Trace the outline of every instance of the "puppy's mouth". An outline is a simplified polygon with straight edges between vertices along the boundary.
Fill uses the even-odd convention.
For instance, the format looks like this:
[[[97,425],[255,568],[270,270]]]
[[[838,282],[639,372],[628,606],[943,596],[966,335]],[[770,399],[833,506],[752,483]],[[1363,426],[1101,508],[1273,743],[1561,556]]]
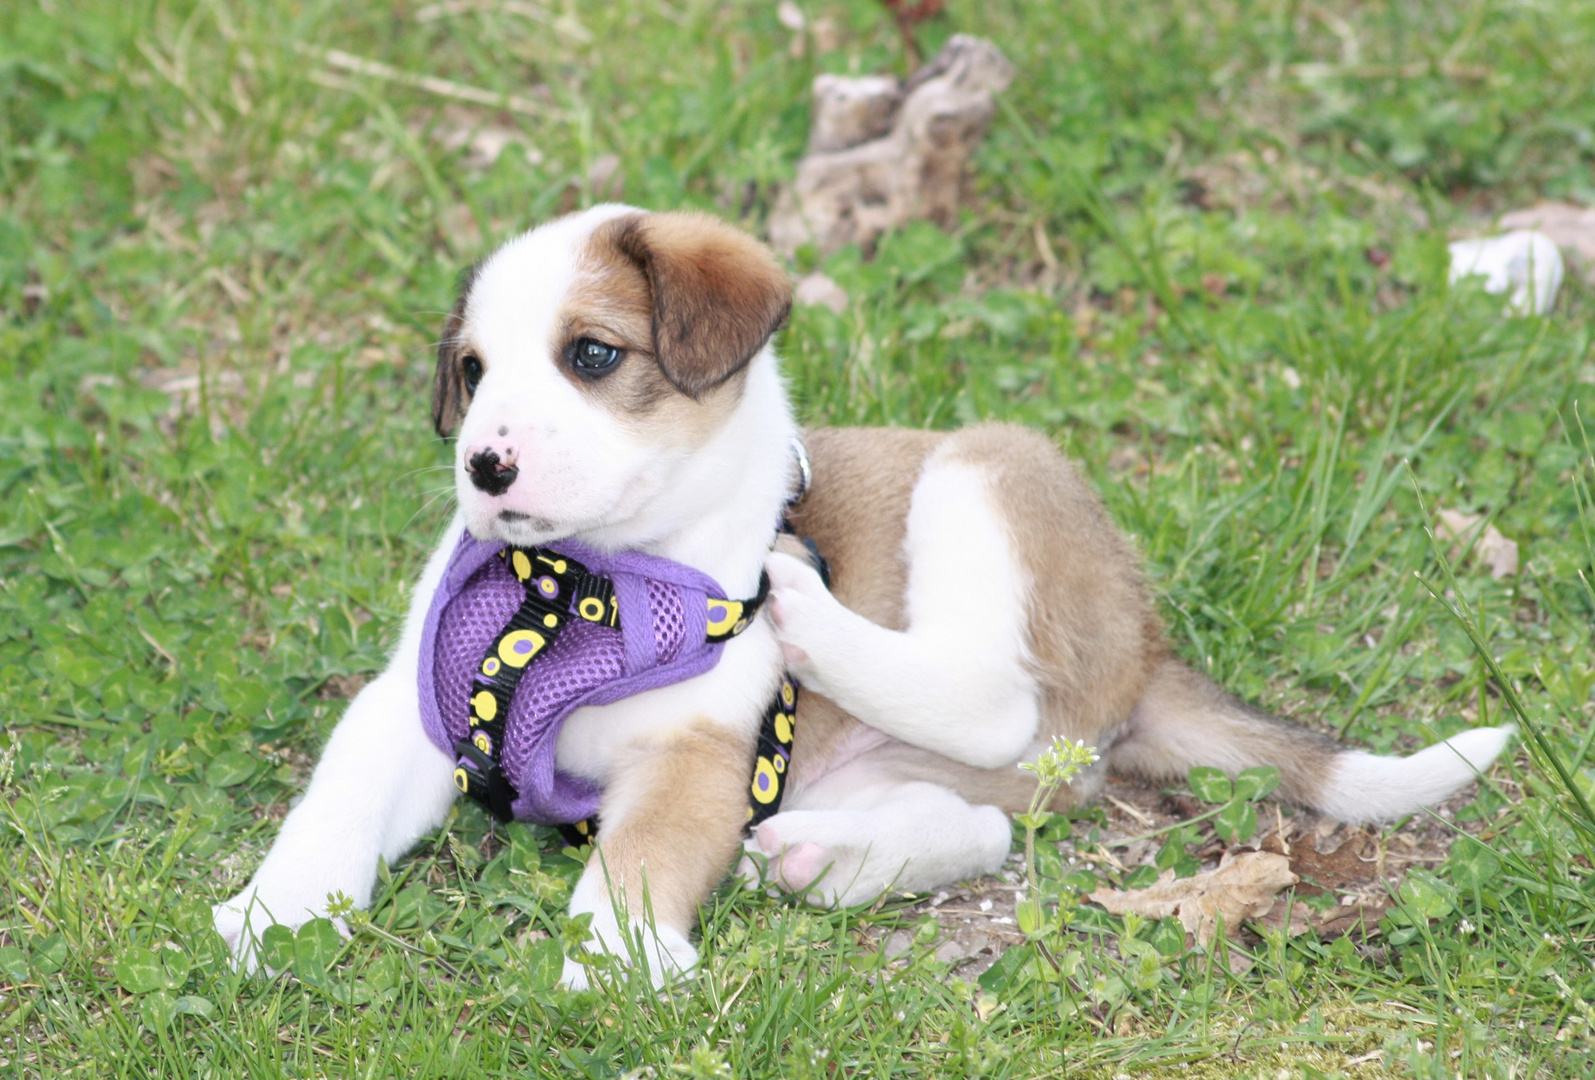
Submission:
[[[504,509],[497,514],[497,520],[514,528],[519,528],[542,534],[553,533],[556,528],[556,523],[549,519],[535,516],[519,511]]]

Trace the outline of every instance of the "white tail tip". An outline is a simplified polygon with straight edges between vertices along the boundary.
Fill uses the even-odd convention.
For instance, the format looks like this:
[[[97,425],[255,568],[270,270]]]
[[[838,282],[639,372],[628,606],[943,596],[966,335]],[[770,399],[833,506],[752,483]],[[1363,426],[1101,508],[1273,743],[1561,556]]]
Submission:
[[[1328,781],[1316,802],[1316,808],[1331,817],[1354,824],[1395,820],[1423,807],[1440,803],[1488,769],[1518,729],[1510,725],[1472,729],[1405,758],[1379,756],[1360,751],[1347,751],[1336,756]]]

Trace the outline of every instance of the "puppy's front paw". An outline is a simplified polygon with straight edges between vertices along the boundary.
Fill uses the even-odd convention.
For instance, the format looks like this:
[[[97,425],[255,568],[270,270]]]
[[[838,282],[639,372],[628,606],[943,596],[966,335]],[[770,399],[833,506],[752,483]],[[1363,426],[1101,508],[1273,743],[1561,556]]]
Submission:
[[[633,922],[622,932],[612,916],[604,919],[595,918],[586,946],[590,952],[612,958],[633,972],[640,966],[646,969],[649,982],[657,989],[681,981],[692,973],[698,962],[698,951],[681,932],[669,927]],[[600,968],[566,958],[560,985],[573,991],[586,990],[601,972]]]
[[[563,971],[559,985],[573,992],[586,991],[591,985],[587,967],[568,957],[564,961]]]
[[[216,931],[222,938],[230,951],[234,968],[253,974],[258,968],[258,934],[272,921],[255,907],[253,890],[246,890],[230,900],[213,906],[213,924]]]
[[[261,959],[261,937],[270,926],[281,925],[293,931],[312,919],[327,917],[330,896],[319,904],[282,900],[274,904],[263,895],[261,891],[252,885],[234,897],[213,906],[213,925],[231,951],[233,967],[248,974],[264,973],[268,977],[275,977],[279,972],[264,966]],[[333,925],[343,938],[351,937],[351,931],[343,918],[332,918]]]

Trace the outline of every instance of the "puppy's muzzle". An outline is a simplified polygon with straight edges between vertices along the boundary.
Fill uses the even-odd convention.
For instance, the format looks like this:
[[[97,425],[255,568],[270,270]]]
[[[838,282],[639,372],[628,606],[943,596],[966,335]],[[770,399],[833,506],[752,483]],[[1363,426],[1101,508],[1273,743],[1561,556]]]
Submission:
[[[473,486],[491,496],[501,495],[510,488],[518,475],[518,467],[512,463],[504,461],[494,450],[489,449],[476,452],[469,458],[467,467]]]

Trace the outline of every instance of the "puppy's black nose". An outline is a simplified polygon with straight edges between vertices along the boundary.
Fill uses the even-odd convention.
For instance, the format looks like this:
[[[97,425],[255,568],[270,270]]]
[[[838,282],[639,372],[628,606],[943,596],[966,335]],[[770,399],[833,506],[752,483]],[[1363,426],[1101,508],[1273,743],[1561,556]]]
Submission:
[[[503,464],[498,454],[492,450],[482,450],[472,455],[468,462],[468,470],[472,483],[477,489],[495,497],[503,493],[512,485],[518,474],[518,467],[512,464]]]

